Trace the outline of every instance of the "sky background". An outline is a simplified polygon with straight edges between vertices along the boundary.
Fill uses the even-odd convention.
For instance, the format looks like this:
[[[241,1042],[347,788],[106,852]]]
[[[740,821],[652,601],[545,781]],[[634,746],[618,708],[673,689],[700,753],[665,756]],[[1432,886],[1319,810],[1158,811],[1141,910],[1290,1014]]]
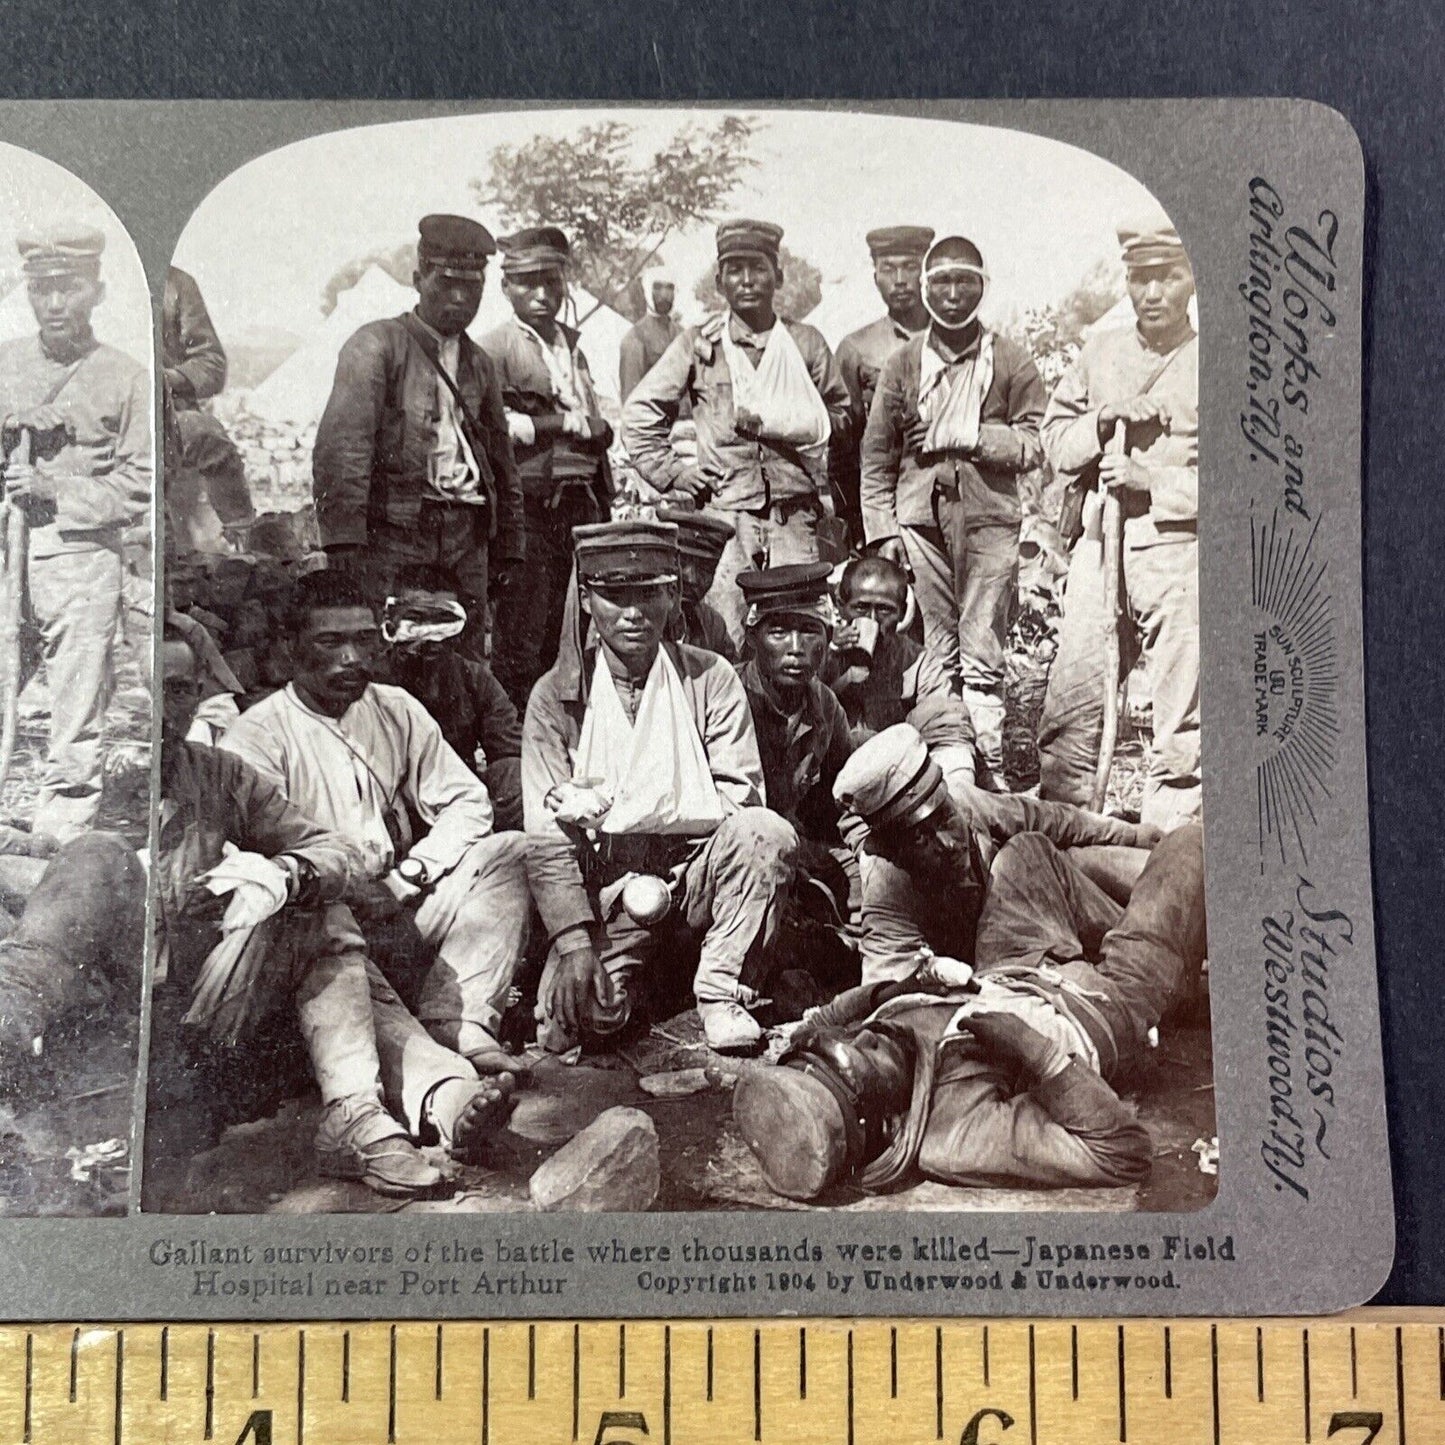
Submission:
[[[107,205],[83,182],[51,161],[20,148],[0,142],[0,293],[0,341],[35,331],[35,322],[23,290],[13,290],[22,272],[16,237],[32,227],[76,221],[96,226],[107,237],[100,270],[107,293],[93,315],[93,327],[99,339],[121,348],[149,367],[153,353],[151,338],[151,305],[143,269],[128,233]]]
[[[863,235],[875,225],[916,222],[968,235],[980,245],[992,277],[987,312],[997,319],[1064,297],[1095,262],[1115,255],[1114,221],[1149,196],[1127,173],[1086,151],[1019,132],[935,120],[795,111],[759,113],[749,152],[757,162],[726,205],[725,214],[757,216],[783,225],[786,247],[821,268],[825,290],[844,282],[859,301],[858,326],[880,314]],[[688,121],[706,122],[725,112],[704,110],[641,111],[597,107],[399,122],[321,135],[272,152],[235,171],[203,201],[178,241],[176,262],[197,277],[223,341],[277,327],[304,335],[320,323],[322,290],[335,269],[368,250],[414,239],[417,218],[433,210],[475,215],[496,232],[499,220],[476,208],[469,181],[486,176],[491,149],[615,117],[633,126],[639,156],[651,154]],[[692,285],[714,258],[711,226],[671,239],[661,257],[678,276],[681,312],[696,314]]]

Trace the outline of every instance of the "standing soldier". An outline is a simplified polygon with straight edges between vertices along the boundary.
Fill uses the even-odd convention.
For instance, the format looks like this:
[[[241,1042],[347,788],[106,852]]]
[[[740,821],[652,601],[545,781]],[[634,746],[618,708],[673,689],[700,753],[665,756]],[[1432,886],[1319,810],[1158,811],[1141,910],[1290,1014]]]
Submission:
[[[859,507],[859,448],[882,366],[899,346],[926,330],[929,320],[921,294],[922,262],[935,234],[929,227],[899,225],[872,230],[864,237],[872,258],[875,283],[886,308],[885,315],[846,336],[837,349],[838,365],[851,397],[851,426],[838,451],[837,480],[842,503],[854,541],[862,542],[862,522]]]
[[[675,301],[675,284],[661,274],[656,274],[650,279],[647,314],[630,329],[621,342],[619,358],[619,394],[624,403],[680,332],[681,328],[672,314]]]
[[[93,827],[101,802],[103,720],[112,685],[111,649],[116,635],[122,597],[124,533],[147,520],[153,481],[150,392],[145,368],[116,349],[96,341],[90,316],[106,294],[99,274],[104,235],[88,226],[64,225],[19,236],[18,245],[38,334],[0,344],[0,411],[5,459],[4,481],[11,528],[28,523],[27,576],[9,578],[10,587],[26,586],[31,630],[24,640],[19,661],[21,686],[43,664],[51,709],[50,738],[33,825],[34,832],[64,841]]]
[[[743,643],[743,603],[734,580],[741,571],[819,560],[818,527],[826,512],[829,437],[847,427],[849,397],[834,357],[816,328],[777,315],[773,300],[783,278],[779,256],[782,228],[763,221],[731,220],[718,226],[716,281],[729,310],[683,331],[630,397],[624,411],[624,438],[632,463],[650,486],[729,516],[736,534],[720,562],[709,598],[726,621],[736,647]],[[697,442],[697,463],[688,463],[670,446],[670,431],[684,401],[691,402]]]
[[[558,320],[567,296],[568,241],[560,229],[544,225],[501,238],[503,287],[514,316],[484,337],[481,344],[496,368],[523,491],[526,541],[525,583],[510,591],[499,618],[497,676],[521,710],[533,684],[554,662],[572,573],[572,527],[608,519],[613,481],[607,456],[613,433],[601,416],[587,360],[579,347],[579,332]]]
[[[1043,384],[1025,348],[983,325],[978,318],[988,279],[981,254],[971,240],[951,235],[932,245],[924,260],[923,298],[933,324],[890,356],[880,376],[863,441],[861,501],[866,540],[882,554],[913,571],[927,646],[961,689],[975,728],[980,780],[1001,788],[1004,652],[1017,568],[1021,511],[1016,479],[1042,460],[1038,431],[1045,400]]]
[[[1152,708],[1153,745],[1142,810],[1143,819],[1166,830],[1199,817],[1201,808],[1197,512],[1198,498],[1198,339],[1187,309],[1194,292],[1192,269],[1172,222],[1155,207],[1120,224],[1118,232],[1137,327],[1096,333],[1061,380],[1043,418],[1043,443],[1054,469],[1082,488],[1093,489],[1096,480],[1120,496],[1123,518],[1122,669],[1126,674],[1142,649]],[[1104,590],[1100,494],[1092,489],[1084,503],[1084,528],[1071,560],[1058,651],[1051,670],[1039,732],[1041,798],[1087,803],[1101,746],[1104,688]],[[1125,430],[1123,451],[1105,451],[1121,422]]]
[[[199,540],[207,530],[213,534],[217,523],[230,541],[243,544],[255,515],[242,457],[219,420],[199,408],[222,390],[227,380],[227,358],[195,279],[174,265],[168,269],[162,307],[162,367],[180,451],[175,468],[164,473],[169,522],[184,546]]]
[[[319,426],[313,456],[313,482],[321,540],[333,565],[354,571],[380,603],[398,567],[423,562],[455,571],[471,622],[466,639],[479,653],[490,583],[501,594],[523,555],[521,492],[494,365],[464,332],[480,307],[486,259],[497,249],[489,231],[473,220],[446,214],[421,219],[415,284],[420,300],[412,313],[365,324],[342,346],[332,391]]]

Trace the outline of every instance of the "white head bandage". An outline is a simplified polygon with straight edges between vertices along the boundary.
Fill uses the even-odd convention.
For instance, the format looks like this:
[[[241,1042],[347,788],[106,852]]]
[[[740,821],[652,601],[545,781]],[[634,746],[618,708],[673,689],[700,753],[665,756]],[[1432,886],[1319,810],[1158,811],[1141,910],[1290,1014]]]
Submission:
[[[456,601],[438,601],[426,604],[402,603],[395,597],[387,597],[381,629],[384,642],[389,646],[404,646],[449,640],[459,635],[465,628],[467,617],[466,609]]]
[[[951,253],[961,246],[967,246],[975,255],[979,254],[976,247],[960,236],[945,236],[932,245],[924,258],[922,293],[923,303],[931,318],[938,324],[952,330],[961,330],[973,322],[981,308],[988,289],[989,275],[981,261],[975,262]],[[960,322],[945,322],[931,304],[929,293],[929,282],[933,277],[947,274],[966,274],[978,276],[981,281],[979,300],[967,318]]]

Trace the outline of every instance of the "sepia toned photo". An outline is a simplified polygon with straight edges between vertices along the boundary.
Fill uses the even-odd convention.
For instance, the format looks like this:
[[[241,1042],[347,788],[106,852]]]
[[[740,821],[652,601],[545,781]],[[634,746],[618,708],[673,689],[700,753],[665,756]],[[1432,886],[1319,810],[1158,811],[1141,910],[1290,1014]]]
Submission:
[[[140,260],[122,224],[90,187],[42,156],[0,143],[0,474],[3,478],[0,581],[0,1216],[122,1214],[129,1203],[142,997],[146,887],[142,855],[147,839],[151,776],[153,575],[151,553],[153,492],[150,301]]]
[[[1174,222],[1142,183],[1086,150],[1006,128],[851,114],[597,110],[457,116],[324,133],[254,159],[212,189],[181,234],[163,298],[166,438],[163,722],[144,1209],[170,1214],[690,1210],[1186,1211],[1213,1200],[1218,1170],[1204,905],[1198,537],[1199,320],[1190,256]]]

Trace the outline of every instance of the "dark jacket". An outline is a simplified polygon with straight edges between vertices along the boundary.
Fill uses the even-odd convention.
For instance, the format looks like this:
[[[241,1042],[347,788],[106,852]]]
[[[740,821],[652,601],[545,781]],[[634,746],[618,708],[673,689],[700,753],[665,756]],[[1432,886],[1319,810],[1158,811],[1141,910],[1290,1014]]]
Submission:
[[[606,448],[611,439],[610,428],[604,437],[588,445],[571,436],[540,438],[532,445],[512,444],[524,495],[552,500],[557,481],[564,478],[586,485],[594,494],[604,517],[609,514],[613,486]],[[505,410],[531,417],[554,416],[563,413],[537,342],[512,318],[483,337],[480,346],[496,369]],[[577,367],[590,381],[590,368],[578,344],[580,333],[558,322],[558,328],[567,341]]]
[[[373,521],[412,528],[424,500],[434,500],[427,486],[427,468],[440,416],[437,371],[427,356],[436,354],[424,327],[403,316],[365,324],[346,342],[339,355],[333,388],[318,429],[313,456],[313,486],[323,546],[365,543]],[[524,554],[521,487],[511,449],[495,367],[478,346],[464,335],[461,339],[457,386],[475,424],[468,437],[489,499],[487,510],[493,565],[520,560]]]
[[[227,377],[227,359],[196,281],[187,273],[173,266],[168,269],[163,296],[162,323],[162,361],[174,405],[181,409],[191,408],[216,395],[224,388]]]
[[[853,749],[847,718],[836,696],[816,678],[809,681],[803,705],[796,714],[788,715],[752,658],[739,669],[748,700],[765,777],[767,806],[791,822],[804,837],[825,843],[837,842],[840,810],[832,795],[832,783]]]
[[[966,508],[970,525],[1019,525],[1021,512],[1017,489],[1017,476],[1038,466],[1044,458],[1039,433],[1046,401],[1043,383],[1029,354],[1019,345],[1001,334],[993,336],[993,377],[982,406],[978,447],[969,455],[923,451],[928,429],[919,412],[921,357],[930,332],[905,343],[883,363],[862,443],[860,502],[867,540],[871,543],[899,535],[899,526],[937,527],[933,496],[939,486],[956,493]]]

